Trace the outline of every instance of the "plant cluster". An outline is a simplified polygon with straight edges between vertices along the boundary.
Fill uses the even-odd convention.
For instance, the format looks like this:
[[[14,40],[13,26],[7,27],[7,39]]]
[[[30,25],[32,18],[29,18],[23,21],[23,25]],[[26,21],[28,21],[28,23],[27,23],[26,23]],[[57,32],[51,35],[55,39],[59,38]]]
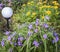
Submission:
[[[13,31],[6,31],[2,33],[2,32],[0,33],[2,35],[0,36],[0,50],[1,52],[60,52],[60,41],[59,41],[60,40],[60,33],[58,33],[55,30],[56,27],[60,27],[59,21],[60,22],[59,20],[59,14],[60,14],[60,12],[59,12],[59,3],[57,1],[53,1],[51,3],[49,2],[47,3],[47,1],[44,1],[42,2],[41,0],[34,0],[32,1],[32,0],[30,0],[26,3],[23,2],[24,4],[23,3],[20,9],[19,7],[16,7],[17,5],[15,6],[15,4],[14,4],[14,6],[13,6],[14,10],[15,10],[14,6],[19,10],[16,10],[16,13],[14,13],[11,19],[12,20],[12,23],[10,24]],[[15,1],[15,3],[20,3],[20,2],[18,2],[18,1],[23,1],[23,0],[18,0],[17,2]],[[11,2],[11,0],[9,0]],[[27,0],[24,0],[27,1]],[[2,5],[1,6],[2,7]],[[20,6],[20,5],[19,6]],[[2,8],[1,8],[2,9]],[[1,36],[2,36],[2,37]]]

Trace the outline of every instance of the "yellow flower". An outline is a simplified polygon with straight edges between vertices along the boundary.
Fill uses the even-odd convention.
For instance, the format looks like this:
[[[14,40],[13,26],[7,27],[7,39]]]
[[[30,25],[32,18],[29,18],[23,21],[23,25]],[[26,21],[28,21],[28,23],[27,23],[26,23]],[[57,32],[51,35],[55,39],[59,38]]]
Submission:
[[[44,7],[39,7],[39,9],[42,9]]]
[[[37,5],[41,5],[42,3],[43,2],[38,2]]]
[[[34,3],[34,1],[31,1],[31,3]]]
[[[55,3],[54,5],[59,5],[59,3]]]
[[[45,5],[42,7],[47,7],[47,5]]]
[[[52,3],[57,3],[57,1],[53,1]]]
[[[35,17],[36,16],[36,12],[33,12],[32,15],[32,17]]]
[[[45,0],[43,3],[47,3]]]
[[[34,16],[37,14],[34,12],[31,14]]]
[[[26,4],[23,4],[23,6],[26,6]]]
[[[51,6],[47,6],[47,8],[51,8]]]
[[[51,2],[55,5],[59,5],[60,4],[56,1]]]
[[[29,2],[26,4],[30,5],[32,3]]]
[[[54,6],[55,9],[58,9],[58,6]]]
[[[42,16],[42,19],[44,19],[44,16]]]
[[[32,1],[27,3],[29,5],[33,5],[34,2]]]
[[[26,13],[26,16],[28,16],[32,13],[30,11]]]
[[[60,12],[55,13],[58,15],[59,13]]]
[[[47,12],[46,10],[46,14],[50,15],[51,13],[52,12],[48,10]]]
[[[52,6],[48,5],[44,5],[44,6],[41,7],[43,8],[50,8]]]

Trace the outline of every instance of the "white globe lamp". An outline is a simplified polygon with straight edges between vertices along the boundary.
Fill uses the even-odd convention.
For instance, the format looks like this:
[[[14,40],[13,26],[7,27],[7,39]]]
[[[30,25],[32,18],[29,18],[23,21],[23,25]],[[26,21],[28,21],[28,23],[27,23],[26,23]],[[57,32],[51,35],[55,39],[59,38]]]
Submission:
[[[7,20],[7,27],[9,30],[9,20],[13,14],[13,12],[12,8],[8,7],[4,7],[2,10],[2,12],[1,12],[3,17]]]

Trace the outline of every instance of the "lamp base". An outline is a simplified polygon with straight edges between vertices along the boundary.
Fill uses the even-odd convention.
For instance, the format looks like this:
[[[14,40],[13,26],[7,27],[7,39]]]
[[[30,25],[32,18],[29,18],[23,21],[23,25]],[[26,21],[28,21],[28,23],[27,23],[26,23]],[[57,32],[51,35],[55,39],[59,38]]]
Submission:
[[[9,24],[9,19],[11,18],[5,18],[7,22],[6,26],[7,28],[8,31],[10,29]]]

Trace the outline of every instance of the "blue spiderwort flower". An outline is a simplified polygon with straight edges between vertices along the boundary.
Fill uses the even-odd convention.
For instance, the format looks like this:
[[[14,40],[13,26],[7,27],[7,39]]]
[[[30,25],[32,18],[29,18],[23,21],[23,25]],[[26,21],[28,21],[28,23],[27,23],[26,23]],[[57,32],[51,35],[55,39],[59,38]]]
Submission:
[[[18,41],[23,41],[25,39],[22,37],[18,37]]]
[[[39,24],[39,19],[36,19],[35,25],[38,26]]]
[[[17,44],[18,42],[18,46],[22,46],[23,45],[22,42],[18,41]]]
[[[34,32],[28,31],[28,36],[32,35],[33,33]]]
[[[38,31],[38,29],[35,29],[34,32],[37,33]]]
[[[3,7],[0,7],[0,11],[2,8]]]
[[[37,48],[39,45],[39,43],[37,41],[33,41],[33,46],[34,44]]]
[[[52,43],[57,43],[59,41],[59,37],[54,37],[56,38],[52,40]]]
[[[29,26],[29,29],[32,29],[33,27],[31,23]]]
[[[55,42],[58,42],[59,41],[59,37],[55,37],[54,41],[55,39]]]
[[[8,35],[12,32],[8,31],[7,31],[3,34]]]
[[[1,41],[1,42],[2,47],[3,46],[5,45],[4,40]]]
[[[4,8],[3,7],[3,4],[1,2],[0,4],[0,9]]]
[[[44,39],[47,39],[47,35],[45,33],[43,36]]]
[[[44,23],[43,26],[43,27],[48,28],[49,27],[48,24]]]
[[[59,35],[55,32],[53,32],[53,36],[57,37]]]
[[[9,42],[11,40],[11,36],[8,36],[7,40],[8,39]]]

